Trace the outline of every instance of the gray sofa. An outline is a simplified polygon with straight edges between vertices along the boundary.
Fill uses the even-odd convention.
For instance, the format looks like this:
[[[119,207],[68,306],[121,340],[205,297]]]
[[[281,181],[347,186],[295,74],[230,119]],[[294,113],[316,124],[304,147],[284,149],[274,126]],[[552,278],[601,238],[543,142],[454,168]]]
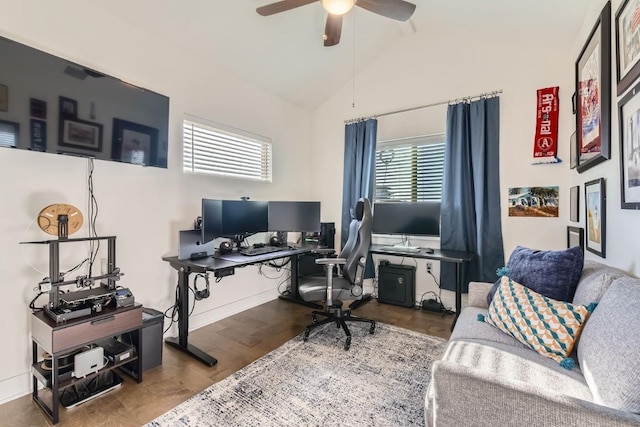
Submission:
[[[585,261],[583,271],[573,300],[575,304],[587,305],[592,302],[599,303],[587,321],[572,355],[576,362],[576,368],[569,370],[560,367],[557,362],[541,355],[494,327],[478,320],[478,314],[487,314],[486,296],[491,283],[471,282],[469,288],[469,306],[462,311],[454,329],[443,358],[433,365],[431,380],[426,396],[425,421],[430,426],[640,426],[640,323],[640,279],[629,277],[626,273],[593,261]]]

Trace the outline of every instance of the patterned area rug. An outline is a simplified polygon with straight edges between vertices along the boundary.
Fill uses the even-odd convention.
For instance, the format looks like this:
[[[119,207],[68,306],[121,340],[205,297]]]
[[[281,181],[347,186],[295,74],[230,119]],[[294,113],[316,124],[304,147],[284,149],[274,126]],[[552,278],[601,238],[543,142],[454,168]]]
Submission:
[[[345,337],[342,330],[331,324],[312,332],[307,342],[303,342],[300,335],[227,378],[211,386],[148,424],[147,427],[170,426],[424,426],[424,399],[433,362],[441,357],[447,341],[378,322],[374,335],[369,335],[368,326],[350,326],[353,336],[350,351],[344,351],[343,346]]]

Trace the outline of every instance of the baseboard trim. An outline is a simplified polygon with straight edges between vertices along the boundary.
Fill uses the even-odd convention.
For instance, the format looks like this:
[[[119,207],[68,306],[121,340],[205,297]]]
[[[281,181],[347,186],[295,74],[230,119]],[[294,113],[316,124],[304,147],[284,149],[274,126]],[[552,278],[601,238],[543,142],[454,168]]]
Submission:
[[[195,330],[236,314],[249,309],[268,302],[278,298],[278,292],[274,289],[257,294],[252,295],[246,298],[232,302],[228,304],[190,316],[189,321],[189,331]]]
[[[0,405],[16,399],[31,393],[31,373],[28,371],[0,381]]]

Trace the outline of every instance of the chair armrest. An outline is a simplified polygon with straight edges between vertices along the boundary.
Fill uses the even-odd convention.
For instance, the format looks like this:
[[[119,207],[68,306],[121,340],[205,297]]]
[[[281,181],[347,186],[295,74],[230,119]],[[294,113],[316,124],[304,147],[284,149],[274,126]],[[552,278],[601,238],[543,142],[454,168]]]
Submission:
[[[342,265],[346,264],[347,259],[343,258],[319,258],[315,260],[316,265],[317,264],[326,265]]]
[[[485,282],[469,282],[468,291],[468,305],[472,307],[483,308],[488,308],[487,299],[487,295],[493,283]]]
[[[311,253],[324,254],[331,254],[335,253],[335,249],[327,248],[317,248],[310,251]]]

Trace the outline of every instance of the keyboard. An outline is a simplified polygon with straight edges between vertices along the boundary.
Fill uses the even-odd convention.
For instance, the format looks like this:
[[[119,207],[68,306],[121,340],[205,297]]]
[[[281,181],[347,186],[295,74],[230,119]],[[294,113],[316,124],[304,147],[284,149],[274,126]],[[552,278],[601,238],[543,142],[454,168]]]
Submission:
[[[421,252],[419,247],[411,246],[384,246],[379,249],[390,252],[407,253],[417,253]]]
[[[264,246],[262,247],[254,248],[250,248],[240,249],[239,253],[246,256],[253,256],[266,254],[281,251],[285,248],[270,246]]]

